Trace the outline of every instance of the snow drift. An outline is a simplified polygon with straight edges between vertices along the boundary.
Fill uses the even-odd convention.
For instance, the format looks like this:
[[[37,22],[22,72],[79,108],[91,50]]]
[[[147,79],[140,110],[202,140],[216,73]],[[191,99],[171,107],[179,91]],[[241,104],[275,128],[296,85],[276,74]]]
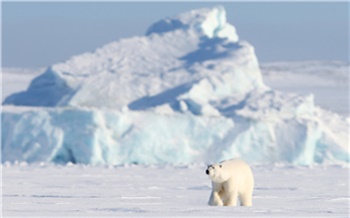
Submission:
[[[210,9],[201,9],[188,12],[156,22],[147,30],[146,35],[117,41],[104,46],[93,52],[72,57],[65,62],[50,66],[44,73],[33,80],[26,91],[14,94],[5,99],[4,104],[17,106],[4,106],[2,116],[2,161],[55,162],[64,162],[103,164],[137,163],[146,164],[162,163],[185,164],[196,162],[211,162],[234,157],[241,157],[252,163],[270,163],[283,162],[305,165],[317,163],[328,163],[349,162],[349,151],[347,145],[347,132],[348,124],[343,118],[314,106],[313,95],[306,96],[272,90],[263,83],[254,49],[249,43],[240,40],[234,27],[226,22],[225,10],[221,6]]]

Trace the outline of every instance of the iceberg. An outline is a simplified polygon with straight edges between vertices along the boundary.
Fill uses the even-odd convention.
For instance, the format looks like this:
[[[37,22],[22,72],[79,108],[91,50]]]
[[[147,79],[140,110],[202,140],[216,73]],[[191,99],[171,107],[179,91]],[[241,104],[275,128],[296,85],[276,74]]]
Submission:
[[[174,18],[162,20],[151,26],[146,35],[117,41],[106,45],[96,51],[75,56],[62,63],[51,66],[41,75],[33,80],[26,91],[14,94],[5,99],[4,104],[11,105],[57,107],[70,106],[104,107],[118,109],[126,107],[131,103],[145,97],[159,95],[175,87],[180,87],[184,84],[194,84],[208,77],[209,82],[219,90],[215,94],[219,97],[244,93],[264,87],[257,59],[254,53],[254,48],[248,43],[244,41],[239,41],[233,26],[227,23],[224,8],[219,6],[211,9],[200,9],[181,14]]]
[[[285,163],[299,165],[349,163],[348,132],[349,123],[341,116],[324,110],[316,106],[312,95],[305,95],[276,91],[264,84],[253,46],[239,39],[235,27],[226,21],[226,12],[222,6],[206,8],[183,13],[177,16],[161,20],[150,26],[145,35],[116,41],[90,52],[75,56],[62,63],[51,65],[44,73],[33,79],[26,91],[11,95],[3,101],[2,120],[2,162],[11,161],[98,164],[183,164],[215,162],[235,157],[243,158],[251,163],[260,164]]]

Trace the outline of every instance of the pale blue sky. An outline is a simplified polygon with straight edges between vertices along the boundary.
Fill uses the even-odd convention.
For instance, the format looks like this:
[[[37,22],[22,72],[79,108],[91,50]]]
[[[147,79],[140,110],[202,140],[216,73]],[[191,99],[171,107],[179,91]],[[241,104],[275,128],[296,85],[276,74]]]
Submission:
[[[105,44],[118,39],[138,35],[143,35],[149,26],[157,20],[196,8],[211,7],[219,4],[224,6],[227,12],[228,21],[236,27],[240,38],[248,41],[255,47],[258,58],[260,62],[279,61],[316,60],[334,60],[349,61],[348,51],[349,47],[349,3],[345,2],[337,3],[289,3],[281,2],[267,3],[263,2],[259,3],[251,2],[245,3],[233,2],[217,3],[219,2],[189,3],[182,2],[176,3],[155,2],[151,3],[123,3],[119,2],[99,3],[18,3],[9,3],[2,3],[2,63],[4,67],[44,67],[65,60],[74,55],[93,50]]]

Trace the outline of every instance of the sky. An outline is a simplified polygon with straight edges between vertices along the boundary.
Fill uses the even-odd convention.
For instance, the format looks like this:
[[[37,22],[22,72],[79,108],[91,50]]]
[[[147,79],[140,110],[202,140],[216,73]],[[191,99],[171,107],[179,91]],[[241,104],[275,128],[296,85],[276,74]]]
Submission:
[[[83,2],[3,2],[2,7],[2,67],[44,67],[64,61],[72,56],[91,51],[113,41],[123,38],[143,35],[151,24],[161,19],[179,14],[179,13],[198,8],[222,5],[226,8],[228,22],[235,26],[240,39],[248,41],[254,46],[259,62],[286,61],[321,60],[332,60],[349,61],[349,3],[345,2],[334,3],[330,2],[297,3],[275,2],[204,2],[200,3],[172,2],[107,2],[103,3]]]

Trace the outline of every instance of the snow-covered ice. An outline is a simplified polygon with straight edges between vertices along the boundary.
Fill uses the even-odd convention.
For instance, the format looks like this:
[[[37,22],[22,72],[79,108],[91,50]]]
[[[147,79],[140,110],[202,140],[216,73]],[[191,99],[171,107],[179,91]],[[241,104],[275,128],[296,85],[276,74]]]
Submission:
[[[264,83],[274,89],[286,92],[298,93],[306,95],[312,93],[315,97],[315,104],[320,106],[325,109],[329,110],[344,116],[349,116],[349,71],[350,67],[348,63],[337,61],[301,61],[297,62],[282,62],[260,63],[261,72],[262,74]],[[43,68],[28,69],[16,68],[2,68],[2,84],[1,82],[2,100],[14,93],[26,90],[30,84],[31,80],[43,72]]]
[[[267,166],[253,166],[256,184],[253,196],[253,207],[213,207],[207,205],[211,189],[211,183],[205,172],[205,165],[196,165],[184,167],[164,166],[137,166],[133,165],[96,167],[81,165],[56,166],[52,165],[8,165],[4,164],[2,169],[3,175],[3,189],[2,208],[4,217],[13,216],[22,217],[31,216],[58,217],[85,216],[83,217],[98,216],[121,217],[129,216],[144,217],[201,217],[205,216],[218,217],[349,217],[349,178],[348,169],[339,166],[317,167]]]
[[[34,79],[26,91],[14,94],[5,99],[4,104],[9,104],[29,106],[71,106],[106,107],[116,109],[121,109],[129,106],[133,109],[143,109],[169,103],[188,94],[189,101],[200,104],[230,96],[243,96],[254,89],[265,89],[253,47],[245,41],[238,41],[237,37],[232,38],[233,31],[226,31],[227,28],[231,29],[235,28],[227,23],[224,9],[220,6],[209,9],[201,9],[183,13],[176,17],[170,23],[169,19],[161,20],[164,32],[159,31],[156,24],[152,25],[145,36],[137,36],[112,42],[93,51],[72,57],[65,62],[52,65],[41,75]],[[210,88],[203,99],[197,99],[200,90]],[[147,104],[141,104],[140,100],[148,100],[147,98],[155,99]],[[175,21],[181,23],[180,28],[172,26]]]

